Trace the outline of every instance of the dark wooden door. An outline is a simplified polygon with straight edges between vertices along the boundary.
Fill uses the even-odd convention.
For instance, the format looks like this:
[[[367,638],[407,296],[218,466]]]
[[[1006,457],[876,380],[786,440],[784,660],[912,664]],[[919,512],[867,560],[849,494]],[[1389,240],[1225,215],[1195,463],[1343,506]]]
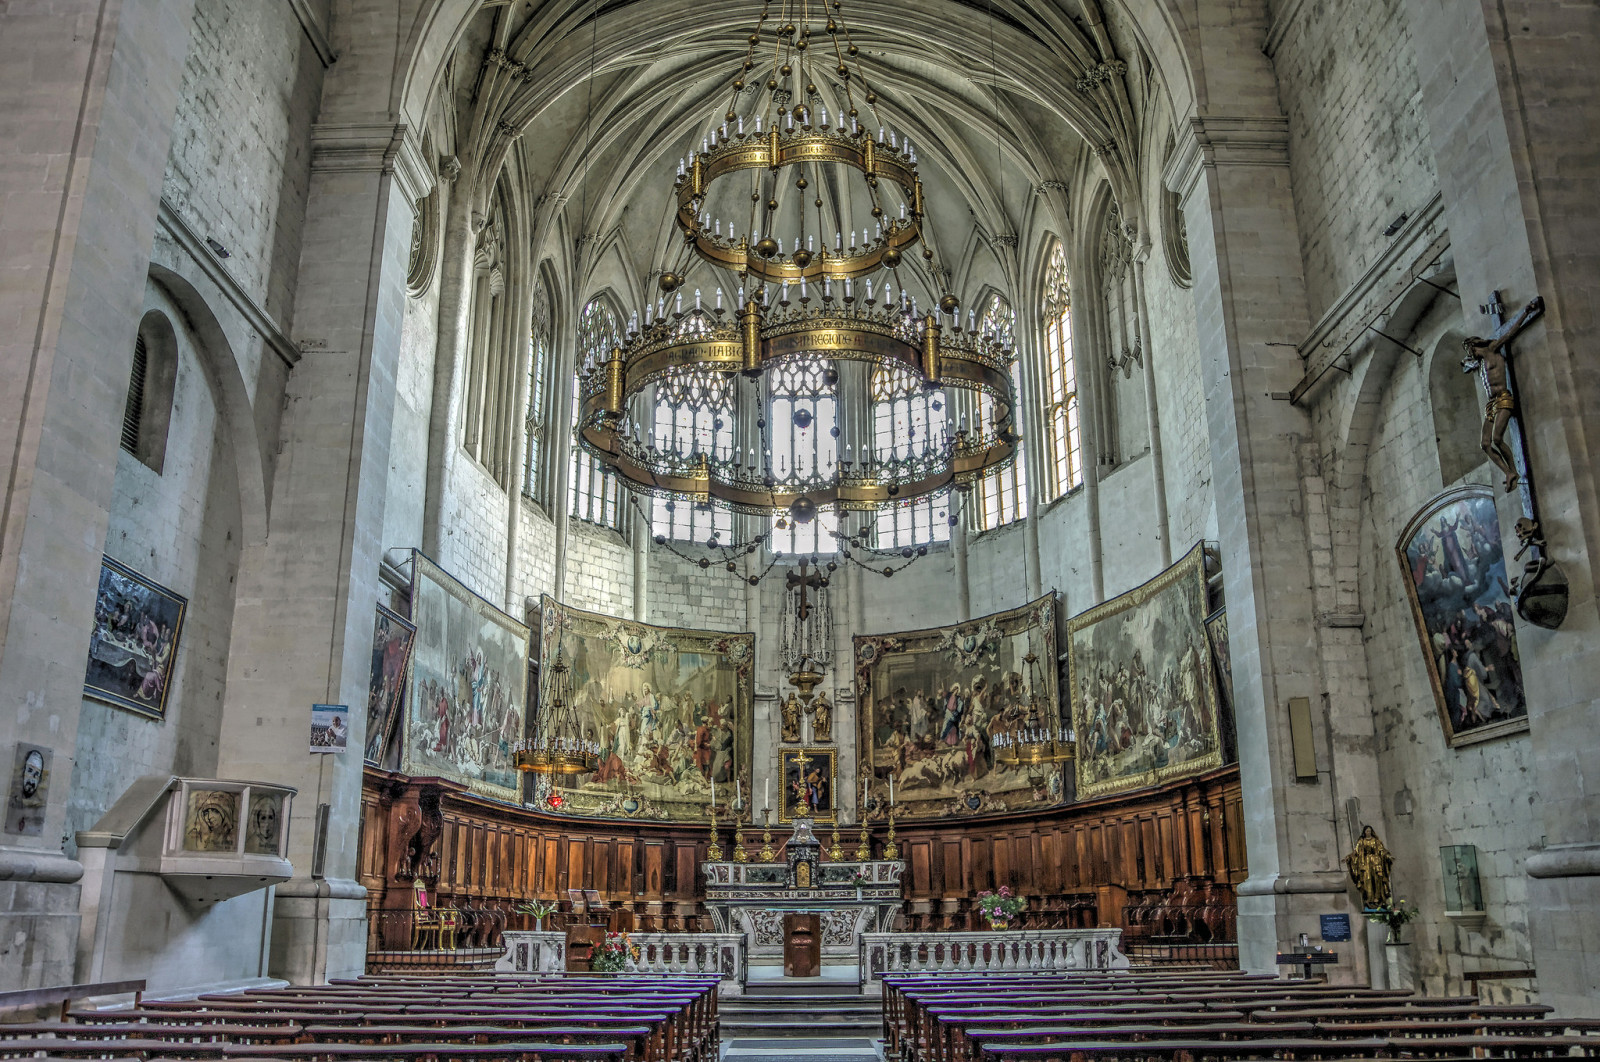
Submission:
[[[790,977],[815,977],[820,975],[821,959],[821,938],[820,915],[815,913],[807,914],[784,915],[784,974]]]
[[[603,925],[574,925],[568,927],[566,942],[566,970],[570,972],[588,972],[592,970],[592,964],[595,952],[604,943],[607,928]]]

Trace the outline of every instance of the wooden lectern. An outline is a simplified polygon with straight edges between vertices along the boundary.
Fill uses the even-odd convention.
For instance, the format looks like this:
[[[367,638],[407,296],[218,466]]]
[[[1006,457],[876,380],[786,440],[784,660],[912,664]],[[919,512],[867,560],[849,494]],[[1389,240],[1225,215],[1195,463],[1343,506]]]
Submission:
[[[820,914],[814,913],[784,914],[784,974],[788,977],[820,977],[821,959],[821,935]]]

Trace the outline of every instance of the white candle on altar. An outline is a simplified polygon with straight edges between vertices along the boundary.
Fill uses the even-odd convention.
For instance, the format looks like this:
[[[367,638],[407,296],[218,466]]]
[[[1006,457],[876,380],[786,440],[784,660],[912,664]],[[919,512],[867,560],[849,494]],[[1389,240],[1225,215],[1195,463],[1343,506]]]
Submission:
[[[736,804],[742,800],[742,781],[736,778]]]
[[[861,812],[864,817],[868,800],[869,784],[869,779],[865,775],[862,780],[862,791]]]
[[[716,784],[714,780],[711,783],[711,809],[714,817],[716,805]]]
[[[770,808],[770,776],[764,780],[764,792],[763,809]]]
[[[888,777],[889,791],[889,803],[892,809],[894,805],[894,774],[890,773]]]

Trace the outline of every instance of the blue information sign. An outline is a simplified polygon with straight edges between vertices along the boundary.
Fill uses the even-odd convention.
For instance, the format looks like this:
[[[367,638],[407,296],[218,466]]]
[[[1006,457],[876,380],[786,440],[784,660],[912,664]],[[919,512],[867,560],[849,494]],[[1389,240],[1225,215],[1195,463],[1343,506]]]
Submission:
[[[1351,926],[1349,914],[1324,914],[1320,916],[1321,939],[1327,942],[1343,942],[1351,940]]]

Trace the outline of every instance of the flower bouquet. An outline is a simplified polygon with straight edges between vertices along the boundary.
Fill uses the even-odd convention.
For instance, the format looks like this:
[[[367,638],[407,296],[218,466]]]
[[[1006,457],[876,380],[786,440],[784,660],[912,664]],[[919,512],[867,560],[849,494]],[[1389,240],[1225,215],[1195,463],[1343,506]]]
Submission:
[[[1365,914],[1369,922],[1386,925],[1387,929],[1386,944],[1402,944],[1401,933],[1404,926],[1418,917],[1420,913],[1404,899],[1392,899],[1388,904],[1380,908],[1368,909]]]
[[[626,932],[611,932],[594,952],[591,968],[594,972],[617,973],[625,970],[629,961],[638,961],[641,955],[641,949],[632,943],[630,935]]]
[[[987,890],[979,894],[975,902],[976,908],[988,923],[990,928],[997,930],[1009,928],[1012,921],[1026,906],[1026,900],[1014,894],[1008,886],[1003,886],[996,892]]]

